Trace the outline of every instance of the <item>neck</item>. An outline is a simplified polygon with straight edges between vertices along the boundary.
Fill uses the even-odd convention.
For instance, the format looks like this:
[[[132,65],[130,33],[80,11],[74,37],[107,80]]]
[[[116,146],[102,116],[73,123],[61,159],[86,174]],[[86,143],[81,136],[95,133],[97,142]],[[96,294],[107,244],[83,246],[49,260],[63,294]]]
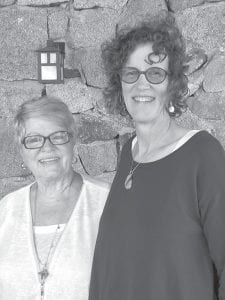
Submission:
[[[70,191],[70,188],[76,174],[72,169],[69,173],[64,175],[59,178],[55,178],[51,180],[47,180],[44,178],[39,178],[37,179],[36,190],[36,199],[40,202],[44,201],[45,205],[48,203],[50,205],[63,200],[67,197]]]
[[[161,114],[160,117],[150,123],[146,123],[136,124],[136,133],[138,141],[138,152],[144,153],[150,151],[160,145],[162,142],[166,137],[170,131],[174,124],[174,121],[172,120],[171,119],[167,113],[163,114]]]

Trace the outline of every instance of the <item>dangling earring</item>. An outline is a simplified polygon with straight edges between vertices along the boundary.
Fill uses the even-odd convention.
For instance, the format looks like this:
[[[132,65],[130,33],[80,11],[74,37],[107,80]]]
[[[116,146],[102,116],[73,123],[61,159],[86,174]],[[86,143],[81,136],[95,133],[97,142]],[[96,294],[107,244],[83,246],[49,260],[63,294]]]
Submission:
[[[21,163],[21,168],[24,170],[28,169],[27,168],[24,162]]]
[[[168,109],[170,113],[174,113],[175,111],[175,107],[173,105],[171,101],[168,108]]]

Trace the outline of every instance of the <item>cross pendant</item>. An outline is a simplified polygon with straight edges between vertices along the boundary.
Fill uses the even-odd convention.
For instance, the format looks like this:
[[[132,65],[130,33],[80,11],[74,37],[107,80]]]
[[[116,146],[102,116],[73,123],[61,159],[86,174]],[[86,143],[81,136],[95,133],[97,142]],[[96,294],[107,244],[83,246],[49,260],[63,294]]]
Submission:
[[[45,268],[43,269],[41,270],[43,271],[38,272],[39,276],[40,276],[41,282],[45,282],[45,281],[49,274],[47,269]]]

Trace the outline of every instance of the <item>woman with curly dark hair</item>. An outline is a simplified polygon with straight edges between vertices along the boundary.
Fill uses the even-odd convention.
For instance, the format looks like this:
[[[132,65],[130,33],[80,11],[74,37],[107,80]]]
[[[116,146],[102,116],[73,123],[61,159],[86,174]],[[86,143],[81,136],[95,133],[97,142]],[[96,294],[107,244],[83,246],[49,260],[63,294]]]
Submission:
[[[185,98],[187,91],[187,80],[185,74],[185,44],[171,14],[164,14],[144,22],[133,29],[120,31],[114,39],[103,46],[103,57],[109,81],[105,96],[111,109],[123,113],[128,112],[135,124],[136,134],[123,147],[118,170],[101,218],[93,263],[89,300],[225,300],[225,153],[219,142],[206,131],[191,130],[178,126],[173,118],[179,116],[186,107]]]

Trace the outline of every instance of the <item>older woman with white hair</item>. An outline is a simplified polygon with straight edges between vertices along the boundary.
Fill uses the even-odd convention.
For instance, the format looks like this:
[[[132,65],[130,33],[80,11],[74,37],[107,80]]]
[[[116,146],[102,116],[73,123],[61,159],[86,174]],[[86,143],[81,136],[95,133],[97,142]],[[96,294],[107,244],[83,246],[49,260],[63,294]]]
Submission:
[[[5,300],[34,300],[38,299],[55,300],[86,300],[88,296],[88,290],[93,252],[100,218],[108,193],[107,185],[75,172],[72,167],[73,149],[76,139],[76,128],[73,117],[65,103],[58,99],[47,96],[27,101],[20,106],[15,118],[16,137],[24,164],[32,173],[35,179],[33,183],[5,196],[0,202],[0,299]]]

